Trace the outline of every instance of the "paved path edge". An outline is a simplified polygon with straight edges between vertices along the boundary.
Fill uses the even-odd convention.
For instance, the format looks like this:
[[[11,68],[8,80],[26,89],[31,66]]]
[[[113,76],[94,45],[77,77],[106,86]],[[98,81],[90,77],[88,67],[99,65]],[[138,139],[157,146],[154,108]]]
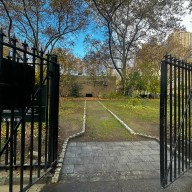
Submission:
[[[131,128],[122,120],[114,113],[109,109],[100,101],[97,101],[113,116],[114,118],[115,116],[115,120],[116,119],[129,131],[132,135],[136,135],[147,138],[153,139],[157,141],[157,142],[161,142],[160,141],[158,137],[156,137],[149,135],[141,133],[136,132]]]
[[[59,180],[60,175],[63,165],[64,160],[67,147],[68,144],[70,140],[75,138],[79,136],[84,134],[86,130],[86,122],[87,112],[86,107],[87,109],[87,103],[85,99],[84,106],[83,123],[82,130],[79,132],[75,134],[68,137],[64,142],[62,148],[62,150],[59,156],[57,166],[55,170],[54,176],[52,178],[51,183],[57,183]]]

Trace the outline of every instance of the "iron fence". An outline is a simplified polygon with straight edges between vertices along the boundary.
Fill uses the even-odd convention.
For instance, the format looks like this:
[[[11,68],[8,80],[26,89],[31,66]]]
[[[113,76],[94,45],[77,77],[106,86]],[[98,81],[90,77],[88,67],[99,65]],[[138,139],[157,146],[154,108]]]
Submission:
[[[191,140],[192,142],[191,133],[191,112],[192,102],[191,104],[192,91],[191,87],[192,83],[192,65],[188,63],[181,60],[175,58],[170,55],[166,55],[161,65],[161,86],[160,109],[160,169],[161,183],[162,187],[166,187],[167,185],[175,180],[191,167]]]
[[[58,125],[59,86],[59,66],[57,63],[57,56],[46,54],[42,51],[38,51],[34,46],[31,50],[25,41],[21,47],[14,36],[10,42],[6,42],[5,40],[3,31],[1,29],[0,34],[0,178],[0,188],[5,187],[7,183],[7,191],[11,192],[15,190],[14,183],[19,187],[19,191],[27,191],[32,185],[49,172],[54,169],[57,162]],[[2,178],[8,178],[8,181],[6,181]]]

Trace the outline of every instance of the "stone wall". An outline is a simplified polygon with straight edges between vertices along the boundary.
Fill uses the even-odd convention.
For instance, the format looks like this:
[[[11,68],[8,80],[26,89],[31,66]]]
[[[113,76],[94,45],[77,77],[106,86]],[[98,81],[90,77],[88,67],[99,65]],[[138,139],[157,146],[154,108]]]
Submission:
[[[108,94],[116,92],[116,77],[114,76],[107,77],[105,76],[94,76],[96,77],[88,76],[70,76],[70,81],[67,82],[69,83],[64,82],[66,83],[61,82],[61,85],[60,92],[62,96],[70,96],[70,92],[69,90],[71,85],[74,83],[78,84],[81,87],[80,92],[80,96],[84,97],[89,96],[97,97],[101,97],[104,95],[108,95]],[[69,77],[68,78],[69,80]]]

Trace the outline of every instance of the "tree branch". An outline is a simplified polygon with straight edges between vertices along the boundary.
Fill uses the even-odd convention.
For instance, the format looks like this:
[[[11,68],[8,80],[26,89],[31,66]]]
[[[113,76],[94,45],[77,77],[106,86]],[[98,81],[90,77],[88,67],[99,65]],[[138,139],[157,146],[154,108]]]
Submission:
[[[23,5],[25,16],[27,20],[32,31],[34,37],[35,43],[36,48],[38,49],[38,39],[37,40],[38,37],[36,35],[35,30],[31,22],[26,9],[26,5],[25,0],[22,0],[23,4]],[[39,50],[36,51],[38,52]]]
[[[11,41],[11,35],[12,23],[12,19],[9,13],[9,11],[4,1],[2,0],[0,0],[0,1],[2,4],[6,12],[7,16],[9,18],[9,22],[8,33],[8,37],[10,43]]]

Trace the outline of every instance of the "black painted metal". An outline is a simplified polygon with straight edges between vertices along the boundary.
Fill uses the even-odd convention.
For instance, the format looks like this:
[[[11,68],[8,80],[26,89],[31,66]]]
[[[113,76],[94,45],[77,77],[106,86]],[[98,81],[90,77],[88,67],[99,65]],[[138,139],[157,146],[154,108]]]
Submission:
[[[22,45],[22,49],[19,45],[15,37],[13,37],[10,43],[5,42],[2,29],[0,32],[0,175],[2,171],[9,179],[9,192],[14,191],[13,187],[15,177],[19,175],[19,181],[20,191],[26,191],[36,182],[47,173],[54,169],[57,162],[58,134],[58,117],[59,95],[59,67],[56,56],[45,55],[43,51],[38,52],[36,48],[30,49],[25,41]],[[2,70],[9,69],[8,74],[11,77],[6,77]],[[5,51],[10,50],[9,56],[5,59]],[[6,90],[8,94],[7,95],[1,90]],[[16,94],[20,96],[14,99]],[[26,177],[29,180],[26,182]]]
[[[161,183],[162,187],[166,187],[170,183],[177,179],[177,178],[191,167],[191,150],[190,152],[191,144],[191,100],[192,94],[191,83],[192,79],[191,78],[192,68],[191,64],[175,58],[170,55],[166,55],[163,60],[161,66],[161,85],[160,108],[160,173]]]

